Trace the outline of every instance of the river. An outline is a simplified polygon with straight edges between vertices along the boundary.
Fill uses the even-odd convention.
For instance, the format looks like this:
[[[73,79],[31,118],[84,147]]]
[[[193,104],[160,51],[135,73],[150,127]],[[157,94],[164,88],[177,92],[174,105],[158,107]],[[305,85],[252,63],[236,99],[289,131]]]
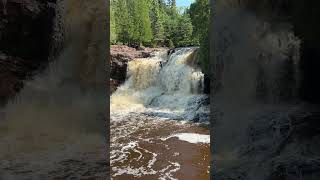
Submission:
[[[111,97],[110,112],[111,120],[111,152],[110,156],[111,170],[112,179],[182,179],[186,180],[190,179],[209,179],[210,159],[210,140],[208,124],[209,105],[207,95],[203,94],[203,75],[198,67],[192,64],[192,58],[197,48],[179,48],[173,53],[168,55],[166,51],[156,53],[153,57],[133,60],[128,65],[128,76],[126,81]]]

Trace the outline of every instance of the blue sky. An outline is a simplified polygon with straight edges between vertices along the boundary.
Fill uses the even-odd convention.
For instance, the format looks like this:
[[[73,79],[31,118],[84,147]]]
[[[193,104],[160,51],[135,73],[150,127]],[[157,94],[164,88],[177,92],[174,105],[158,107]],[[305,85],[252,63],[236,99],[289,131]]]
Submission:
[[[190,6],[191,3],[195,1],[196,0],[176,0],[177,7],[178,6]]]

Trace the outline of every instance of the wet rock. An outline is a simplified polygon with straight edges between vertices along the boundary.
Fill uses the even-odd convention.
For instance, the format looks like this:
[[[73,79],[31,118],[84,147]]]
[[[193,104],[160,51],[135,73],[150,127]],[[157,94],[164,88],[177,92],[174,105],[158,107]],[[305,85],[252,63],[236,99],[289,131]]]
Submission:
[[[206,94],[210,94],[210,80],[211,82],[210,77],[208,74],[204,74],[204,93]]]
[[[55,0],[10,0],[5,3],[5,7],[0,7],[0,76],[3,78],[0,84],[0,98],[1,104],[5,104],[7,100],[13,97],[21,88],[24,80],[28,78],[31,74],[37,70],[42,69],[48,64],[52,43],[53,28],[55,15]]]
[[[133,59],[129,56],[128,56],[121,54],[115,54],[111,56],[111,78],[115,80],[122,81],[124,81],[126,77],[127,65],[128,62],[132,60]]]
[[[172,49],[171,49],[167,51],[167,55],[171,55],[171,54],[175,53],[176,49],[174,48]]]

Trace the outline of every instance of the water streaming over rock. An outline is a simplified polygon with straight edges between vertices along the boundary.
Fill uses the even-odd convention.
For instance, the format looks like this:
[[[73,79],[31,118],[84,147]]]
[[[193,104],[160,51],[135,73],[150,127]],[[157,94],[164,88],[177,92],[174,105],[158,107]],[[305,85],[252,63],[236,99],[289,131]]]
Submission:
[[[185,122],[200,122],[204,124],[208,124],[209,105],[207,101],[208,97],[203,94],[203,75],[198,67],[190,65],[193,60],[191,56],[198,48],[179,48],[173,53],[168,55],[167,52],[157,52],[154,57],[134,60],[128,63],[128,76],[126,82],[120,87],[116,91],[111,97],[111,155],[112,177],[119,178],[128,176],[139,177],[147,177],[161,179],[208,179],[209,156],[209,139],[208,130],[200,127],[197,124]],[[188,168],[194,169],[193,176],[188,176]],[[201,163],[201,169],[195,169],[193,164]],[[194,156],[185,157],[185,155],[194,154]],[[178,137],[180,140],[173,140]],[[178,148],[180,145],[183,149]]]
[[[8,169],[0,174],[0,179],[21,179],[25,178],[32,179],[52,179],[61,177],[81,179],[83,177],[103,178],[107,176],[105,133],[105,115],[106,99],[105,86],[106,34],[106,13],[107,5],[105,0],[91,1],[82,1],[69,0],[65,1],[57,1],[56,8],[56,23],[54,28],[56,32],[52,40],[58,43],[53,45],[54,56],[49,58],[54,60],[49,64],[47,69],[25,82],[25,86],[13,101],[9,102],[3,110],[4,116],[1,122],[0,141],[1,147],[8,147],[1,149],[1,157],[2,161],[0,169]],[[76,168],[67,170],[65,168],[70,165]],[[22,166],[17,167],[21,162]],[[88,157],[88,153],[93,155]]]
[[[119,88],[111,97],[111,111],[117,112],[130,108],[138,108],[146,113],[153,113],[154,116],[159,112],[158,116],[161,116],[160,112],[167,112],[169,116],[171,111],[172,117],[168,116],[168,118],[192,119],[195,115],[193,110],[197,110],[207,97],[203,93],[203,74],[199,68],[188,65],[189,56],[197,49],[195,48],[181,48],[171,55],[167,55],[166,52],[160,52],[151,58],[139,59],[129,62],[128,67],[128,78],[124,85]]]
[[[260,179],[266,180],[278,178],[283,179],[318,179],[316,173],[311,170],[319,164],[319,154],[312,150],[316,143],[309,137],[304,139],[300,133],[305,127],[295,124],[296,119],[305,119],[299,122],[307,123],[308,110],[299,102],[298,93],[301,81],[301,61],[300,48],[303,42],[294,31],[294,26],[288,22],[279,20],[275,16],[278,8],[276,3],[281,2],[285,3],[289,1],[253,1],[223,0],[217,2],[217,10],[213,21],[214,57],[212,69],[214,80],[214,92],[211,97],[213,116],[214,114],[213,133],[215,145],[213,155],[214,163],[211,170],[213,179],[222,179],[249,180]],[[267,4],[274,5],[271,12]],[[314,159],[313,166],[308,159]],[[304,154],[308,148],[308,156]],[[257,8],[257,12],[252,10]]]

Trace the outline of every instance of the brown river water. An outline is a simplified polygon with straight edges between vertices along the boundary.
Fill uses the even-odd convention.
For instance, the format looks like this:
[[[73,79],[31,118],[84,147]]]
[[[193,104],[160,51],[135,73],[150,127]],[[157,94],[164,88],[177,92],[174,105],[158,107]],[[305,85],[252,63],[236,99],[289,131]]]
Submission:
[[[203,120],[203,117],[208,117],[209,105],[202,105],[207,96],[201,93],[203,85],[203,75],[197,68],[187,65],[188,57],[194,52],[195,48],[183,48],[170,55],[160,52],[151,58],[139,59],[129,62],[128,69],[128,76],[127,80],[111,97],[111,152],[110,156],[111,176],[113,180],[132,179],[149,179],[172,180],[176,179],[191,180],[206,180],[210,178],[210,135],[207,120]]]
[[[195,48],[183,48],[168,56],[164,53],[155,54],[155,57],[135,60],[129,63],[127,81],[111,96],[110,113],[111,120],[110,155],[110,174],[112,179],[158,179],[163,180],[180,179],[184,180],[193,179],[209,179],[210,159],[210,142],[207,117],[209,112],[206,95],[202,94],[203,82],[203,75],[197,68],[187,65],[188,56],[194,52]],[[16,101],[11,103],[4,109],[5,117],[0,123],[0,179],[11,180],[43,180],[86,179],[105,180],[108,173],[107,153],[104,133],[98,133],[98,127],[94,126],[104,124],[100,120],[95,123],[88,121],[104,110],[101,104],[101,96],[95,93],[84,95],[80,92],[76,91],[77,87],[66,87],[62,89],[49,79],[57,79],[57,72],[44,77],[34,80],[22,91]]]
[[[209,179],[210,147],[208,139],[209,131],[207,127],[202,127],[198,124],[179,122],[172,120],[161,120],[139,114],[133,114],[128,116],[126,121],[121,123],[111,122],[111,173],[113,179],[188,179]],[[122,137],[123,131],[128,134]],[[184,135],[187,140],[182,140]],[[189,135],[194,137],[186,137]]]

